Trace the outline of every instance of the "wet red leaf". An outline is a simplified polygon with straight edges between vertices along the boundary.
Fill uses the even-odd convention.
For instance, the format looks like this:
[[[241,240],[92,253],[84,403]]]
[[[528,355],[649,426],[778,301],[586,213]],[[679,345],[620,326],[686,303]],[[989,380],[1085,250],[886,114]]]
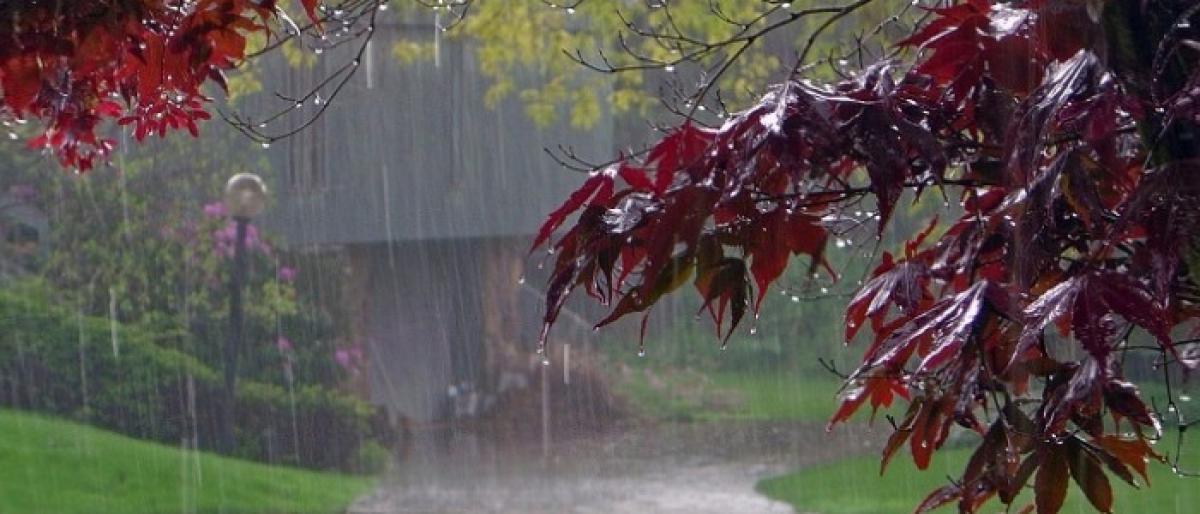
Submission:
[[[1065,443],[1050,443],[1041,447],[1041,464],[1037,472],[1034,483],[1035,499],[1038,514],[1055,514],[1060,511],[1066,497],[1069,473],[1069,468]]]
[[[1112,511],[1113,495],[1111,486],[1099,460],[1094,455],[1084,448],[1077,438],[1072,438],[1067,441],[1067,456],[1070,473],[1073,479],[1079,486],[1089,501],[1099,512],[1108,513]]]

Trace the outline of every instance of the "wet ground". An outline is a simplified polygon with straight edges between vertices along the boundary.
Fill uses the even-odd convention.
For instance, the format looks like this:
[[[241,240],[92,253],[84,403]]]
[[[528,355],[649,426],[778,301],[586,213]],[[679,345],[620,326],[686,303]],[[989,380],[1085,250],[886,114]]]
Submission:
[[[731,423],[647,424],[613,429],[609,433],[556,442],[545,459],[540,444],[517,444],[499,448],[466,435],[453,440],[448,451],[420,452],[384,478],[376,491],[356,502],[349,511],[354,514],[409,513],[564,514],[654,513],[675,514],[791,513],[791,506],[770,500],[753,490],[756,481],[795,468],[878,450],[882,430],[868,431],[865,427],[845,426],[827,434],[821,425],[805,423]]]

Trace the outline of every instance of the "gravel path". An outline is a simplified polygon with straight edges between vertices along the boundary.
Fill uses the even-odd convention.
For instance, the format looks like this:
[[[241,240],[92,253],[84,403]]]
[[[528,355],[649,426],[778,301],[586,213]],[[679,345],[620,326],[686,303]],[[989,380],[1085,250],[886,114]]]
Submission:
[[[852,425],[827,435],[820,426],[809,424],[740,424],[723,423],[632,427],[608,434],[555,444],[551,458],[543,460],[539,446],[492,448],[468,437],[455,440],[451,451],[416,457],[389,475],[374,492],[356,502],[349,511],[353,514],[477,514],[684,514],[792,513],[789,505],[773,501],[753,490],[757,481],[791,469],[877,449],[880,435]]]

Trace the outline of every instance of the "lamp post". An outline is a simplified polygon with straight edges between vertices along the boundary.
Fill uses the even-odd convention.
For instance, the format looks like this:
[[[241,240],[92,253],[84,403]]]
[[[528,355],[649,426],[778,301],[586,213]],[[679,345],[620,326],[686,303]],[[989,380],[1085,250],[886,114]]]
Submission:
[[[242,345],[243,329],[243,311],[242,292],[245,280],[245,257],[247,230],[251,219],[261,213],[265,206],[267,191],[265,184],[258,175],[247,173],[234,174],[226,184],[224,200],[228,211],[236,225],[235,246],[229,288],[229,305],[228,332],[224,347],[224,393],[220,440],[222,453],[232,454],[235,447],[234,427],[236,379],[238,352]]]

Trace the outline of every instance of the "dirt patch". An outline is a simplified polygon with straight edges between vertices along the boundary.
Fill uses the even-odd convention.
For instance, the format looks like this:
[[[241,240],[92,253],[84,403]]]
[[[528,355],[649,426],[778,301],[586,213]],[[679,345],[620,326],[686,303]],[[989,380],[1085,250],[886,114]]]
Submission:
[[[607,432],[632,421],[626,402],[613,395],[603,375],[587,363],[572,367],[569,384],[565,384],[560,371],[543,375],[549,382],[549,394],[544,409],[542,385],[543,374],[538,370],[531,374],[530,386],[508,391],[498,397],[495,405],[484,416],[458,422],[455,429],[505,444],[521,444],[541,439],[543,414],[548,414],[549,428],[557,437],[574,438]]]

